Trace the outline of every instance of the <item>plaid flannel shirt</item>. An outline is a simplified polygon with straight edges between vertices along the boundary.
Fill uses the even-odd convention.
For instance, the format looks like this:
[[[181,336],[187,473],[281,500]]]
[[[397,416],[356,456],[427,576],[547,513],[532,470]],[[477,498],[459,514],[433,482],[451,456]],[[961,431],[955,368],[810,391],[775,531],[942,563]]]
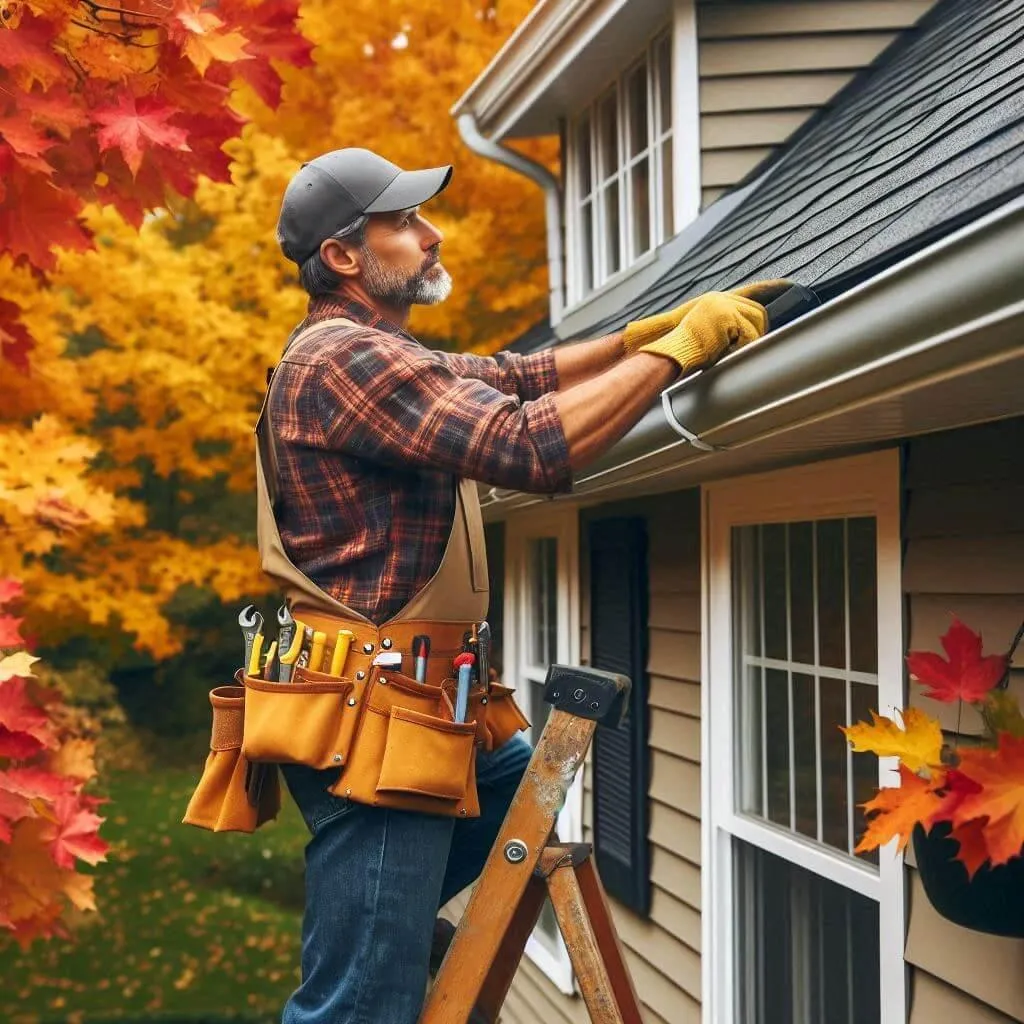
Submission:
[[[462,477],[526,492],[555,493],[573,490],[567,443],[551,392],[558,387],[552,350],[526,356],[502,352],[490,357],[434,351],[359,303],[330,297],[312,300],[303,327],[330,317],[346,317],[361,326],[326,330],[289,347],[279,366],[269,410],[277,446],[279,479],[277,522],[285,551],[296,566],[328,594],[378,624],[393,616],[426,584],[438,568],[455,518],[457,480]]]

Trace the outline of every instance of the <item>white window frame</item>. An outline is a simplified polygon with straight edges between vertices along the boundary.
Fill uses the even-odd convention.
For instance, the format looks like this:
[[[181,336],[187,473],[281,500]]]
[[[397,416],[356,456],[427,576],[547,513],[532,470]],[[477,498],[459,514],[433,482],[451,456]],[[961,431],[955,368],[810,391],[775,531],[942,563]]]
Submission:
[[[703,864],[703,1021],[707,1024],[735,1024],[735,962],[733,837],[745,841],[878,902],[880,930],[880,999],[882,1024],[905,1024],[907,1018],[905,877],[902,856],[895,853],[895,840],[879,851],[879,867],[825,851],[815,844],[741,814],[737,809],[735,769],[732,527],[835,517],[874,516],[877,530],[878,701],[881,714],[904,706],[900,517],[900,470],[898,450],[888,450],[709,484],[703,490],[703,635],[702,738],[705,755],[702,774]],[[879,785],[899,785],[895,758],[879,759]]]
[[[505,668],[503,682],[516,687],[516,696],[528,718],[534,719],[530,682],[543,683],[547,668],[526,664],[531,610],[529,604],[531,589],[527,580],[529,543],[538,538],[554,538],[557,542],[558,577],[556,663],[578,666],[580,661],[579,527],[577,508],[552,506],[516,514],[506,521],[505,632]],[[559,934],[553,944],[535,930],[528,941],[524,952],[563,994],[573,995],[575,981],[567,949]],[[583,770],[581,765],[556,822],[559,839],[564,842],[581,842],[583,838]]]
[[[675,101],[677,31],[670,23],[653,36],[644,50],[584,108],[575,113],[568,123],[566,192],[567,200],[568,306],[576,305],[631,274],[652,260],[657,250],[675,231],[678,222],[677,175],[673,175],[673,224],[668,234],[663,231],[662,202],[662,147],[666,140],[672,149],[673,168],[677,168]],[[632,74],[642,62],[647,66],[647,147],[637,155],[627,157],[626,151],[631,125],[625,85]],[[648,216],[649,247],[642,253],[631,253],[633,232],[632,190],[627,187],[629,170],[645,158],[649,161]],[[616,166],[613,174],[603,178],[599,165],[598,110],[610,91],[615,94],[617,134],[616,145]],[[606,264],[604,204],[602,194],[605,184],[613,180],[618,184],[619,269],[609,274]],[[673,117],[665,131],[660,130],[660,92],[656,75],[656,54],[658,46],[666,37],[670,43],[669,88],[673,104]],[[583,117],[589,117],[590,139],[591,191],[587,197],[581,196],[579,188],[579,127]],[[582,206],[589,199],[593,221],[591,252],[584,253],[582,247]],[[585,259],[591,263],[591,288],[584,292],[583,269]]]

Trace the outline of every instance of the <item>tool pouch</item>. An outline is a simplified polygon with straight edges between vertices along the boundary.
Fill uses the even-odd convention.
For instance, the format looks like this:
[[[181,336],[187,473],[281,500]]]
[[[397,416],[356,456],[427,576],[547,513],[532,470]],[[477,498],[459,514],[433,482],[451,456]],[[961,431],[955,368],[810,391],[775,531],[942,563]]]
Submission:
[[[361,721],[345,767],[330,792],[358,802],[446,816],[479,817],[475,770],[478,729],[477,721],[455,722],[446,713],[445,687],[455,681],[447,680],[440,686],[421,684],[397,671],[376,668],[364,697]]]
[[[245,677],[246,696],[242,748],[245,757],[254,762],[297,763],[320,769],[339,766],[345,763],[358,720],[358,702],[347,703],[354,686],[354,682],[304,668],[296,668],[292,682],[284,683],[249,676]]]
[[[250,805],[246,792],[247,762],[242,753],[243,722],[246,699],[245,686],[229,685],[211,689],[209,697],[212,708],[212,726],[210,748],[200,780],[189,802],[182,822],[215,831],[238,831],[251,833],[264,823],[276,817],[280,809],[280,786],[277,769],[271,767],[263,783],[256,806]],[[235,680],[242,679],[239,671]]]
[[[499,684],[491,683],[485,722],[484,749],[490,751],[498,749],[518,732],[530,728],[531,724],[515,702],[513,689]]]

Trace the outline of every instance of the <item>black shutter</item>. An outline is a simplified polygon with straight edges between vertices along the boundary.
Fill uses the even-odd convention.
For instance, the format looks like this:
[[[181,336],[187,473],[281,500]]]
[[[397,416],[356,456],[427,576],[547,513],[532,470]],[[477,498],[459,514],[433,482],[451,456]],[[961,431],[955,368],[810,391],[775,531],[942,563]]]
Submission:
[[[638,517],[617,517],[591,521],[589,531],[591,608],[591,661],[592,667],[627,674],[632,684],[626,718],[615,728],[599,726],[595,735],[592,760],[593,774],[594,846],[596,861],[605,889],[616,899],[646,917],[650,910],[650,876],[648,788],[650,772],[648,743],[649,721],[647,701],[647,543],[645,519]]]

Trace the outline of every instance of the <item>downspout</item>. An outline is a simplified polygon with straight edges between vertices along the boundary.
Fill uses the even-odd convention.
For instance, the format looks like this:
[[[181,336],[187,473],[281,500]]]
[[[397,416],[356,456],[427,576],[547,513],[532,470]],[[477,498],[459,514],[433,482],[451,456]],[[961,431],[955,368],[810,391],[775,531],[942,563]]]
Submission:
[[[472,151],[485,158],[506,166],[539,184],[544,191],[545,199],[549,287],[549,314],[552,327],[562,318],[563,300],[563,262],[561,224],[560,191],[558,181],[548,170],[538,163],[483,136],[480,132],[474,114],[467,112],[458,116],[457,122],[461,138]]]

